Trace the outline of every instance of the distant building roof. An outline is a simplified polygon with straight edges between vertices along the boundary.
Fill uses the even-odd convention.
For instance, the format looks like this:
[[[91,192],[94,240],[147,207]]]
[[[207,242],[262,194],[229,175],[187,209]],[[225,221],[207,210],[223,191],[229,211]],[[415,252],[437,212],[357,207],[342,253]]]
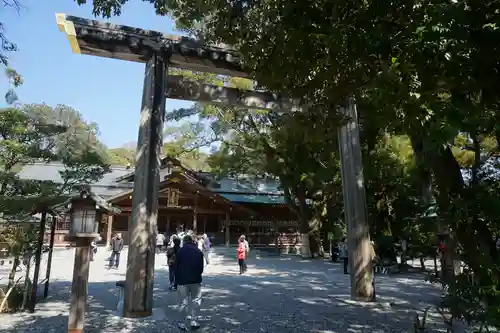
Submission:
[[[285,196],[268,195],[256,194],[258,195],[246,194],[240,194],[220,193],[221,196],[234,202],[243,203],[250,203],[273,204],[285,204],[284,197]]]
[[[100,181],[91,185],[92,192],[103,197],[107,197],[115,195],[125,190],[133,188],[133,182],[125,182],[117,183],[116,179],[126,174],[130,173],[130,169],[120,166],[111,166],[111,172],[104,175]],[[62,163],[53,162],[51,163],[42,163],[36,163],[24,166],[19,173],[19,177],[22,179],[43,180],[52,181],[61,184],[62,180],[60,173],[64,167]]]
[[[258,194],[279,195],[283,194],[279,188],[280,184],[275,180],[269,179],[249,178],[251,177],[239,178],[226,177],[218,180],[210,185],[213,190],[220,193],[245,193]]]
[[[192,174],[209,181],[202,182],[207,184],[207,188],[234,202],[249,203],[276,204],[284,204],[283,194],[278,181],[269,178],[237,177],[227,177],[218,179],[212,174],[205,172],[198,173],[191,171]],[[105,198],[111,197],[133,188],[133,181],[128,181],[133,179],[134,172],[129,168],[122,166],[112,166],[110,173],[105,174],[99,182],[91,185],[92,192]],[[59,172],[63,170],[63,164],[53,162],[51,163],[37,163],[24,166],[19,175],[22,179],[45,180],[61,183],[62,179]],[[168,171],[165,169],[162,173],[161,180],[167,175]]]

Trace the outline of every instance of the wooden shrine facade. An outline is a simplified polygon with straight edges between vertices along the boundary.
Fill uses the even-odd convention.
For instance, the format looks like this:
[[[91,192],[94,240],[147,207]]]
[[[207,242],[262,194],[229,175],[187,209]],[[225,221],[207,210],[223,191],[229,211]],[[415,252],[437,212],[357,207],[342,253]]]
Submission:
[[[158,201],[158,216],[157,220],[158,232],[170,236],[180,229],[191,230],[199,235],[206,233],[214,245],[235,245],[240,235],[245,234],[249,242],[256,247],[261,247],[281,245],[293,246],[299,243],[298,225],[290,211],[286,205],[242,203],[233,202],[222,195],[209,189],[192,174],[177,170],[166,175],[160,183]],[[132,191],[130,190],[108,199],[113,205],[120,208],[121,214],[107,217],[103,222],[100,229],[103,240],[107,242],[113,234],[120,233],[127,242],[129,226],[132,220]]]

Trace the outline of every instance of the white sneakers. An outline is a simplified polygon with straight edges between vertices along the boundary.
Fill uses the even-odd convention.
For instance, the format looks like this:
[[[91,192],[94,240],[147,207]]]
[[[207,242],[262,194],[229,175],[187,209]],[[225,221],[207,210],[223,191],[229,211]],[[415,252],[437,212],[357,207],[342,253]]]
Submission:
[[[187,315],[186,320],[191,324],[189,325],[191,330],[195,330],[200,328],[200,326],[196,320],[194,320],[192,316],[188,316]],[[179,322],[178,325],[179,328],[187,332],[188,328],[183,322]]]
[[[196,329],[200,328],[200,326],[195,320],[191,320],[190,323],[191,329]]]

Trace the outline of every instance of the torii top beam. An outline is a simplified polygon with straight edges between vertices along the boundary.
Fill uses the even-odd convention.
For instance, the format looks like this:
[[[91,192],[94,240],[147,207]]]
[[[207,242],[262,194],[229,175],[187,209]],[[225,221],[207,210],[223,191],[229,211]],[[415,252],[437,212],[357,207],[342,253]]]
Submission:
[[[71,46],[72,51],[76,53],[139,62],[146,62],[152,51],[164,47],[171,52],[170,63],[171,67],[181,68],[196,71],[205,72],[236,77],[249,77],[243,68],[240,55],[232,48],[225,46],[218,46],[204,45],[193,39],[185,37],[170,35],[159,32],[108,23],[57,13],[56,20],[60,30],[66,34]]]

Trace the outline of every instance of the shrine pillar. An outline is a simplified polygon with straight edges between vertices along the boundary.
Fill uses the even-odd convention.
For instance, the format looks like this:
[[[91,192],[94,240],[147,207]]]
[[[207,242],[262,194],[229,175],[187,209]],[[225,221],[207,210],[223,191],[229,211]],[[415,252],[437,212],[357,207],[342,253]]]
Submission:
[[[229,213],[226,213],[225,218],[225,243],[226,247],[229,247],[230,245],[230,217]]]
[[[203,220],[203,233],[206,233],[207,223],[208,216],[206,215],[204,215]]]
[[[107,246],[110,246],[111,242],[112,234],[113,222],[114,218],[113,215],[108,215],[107,227],[106,238],[106,242]]]
[[[193,210],[193,227],[192,229],[194,234],[197,235],[197,231],[198,207],[198,196],[196,196],[195,199],[195,204]]]

